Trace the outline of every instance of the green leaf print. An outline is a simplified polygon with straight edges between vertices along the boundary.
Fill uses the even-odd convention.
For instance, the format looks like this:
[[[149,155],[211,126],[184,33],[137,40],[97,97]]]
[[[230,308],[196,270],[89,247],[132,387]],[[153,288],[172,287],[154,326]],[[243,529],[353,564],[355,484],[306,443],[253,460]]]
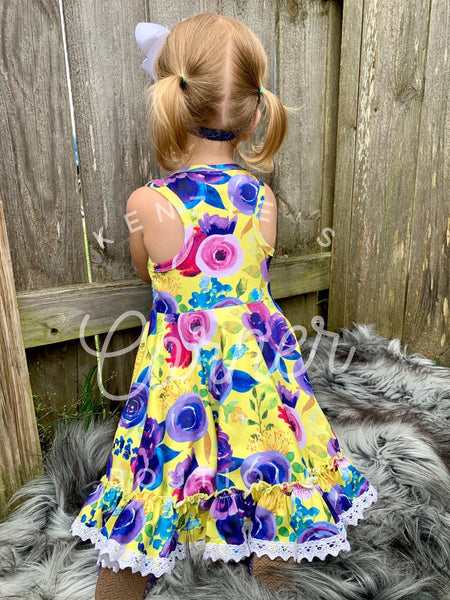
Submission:
[[[150,523],[146,525],[144,529],[144,533],[150,538],[153,534],[154,526]],[[142,535],[141,533],[140,535]]]
[[[261,276],[261,272],[259,266],[255,264],[252,264],[242,270],[246,272],[247,273],[252,277],[256,278],[260,278]]]
[[[280,526],[281,525],[283,521],[283,517],[279,515],[276,518],[276,522],[277,526]]]
[[[247,280],[244,280],[240,279],[236,287],[236,294],[238,298],[244,294],[247,288]]]
[[[251,419],[248,419],[247,422],[247,424],[251,426],[253,425],[257,425],[259,424],[255,421]]]
[[[294,462],[292,465],[292,468],[295,473],[301,473],[303,472],[303,468],[298,462]]]
[[[199,393],[199,395],[203,398],[207,396],[208,392],[206,389],[201,389]]]
[[[224,415],[225,419],[225,422],[228,423],[228,417],[235,412],[235,406],[236,406],[238,402],[236,401],[232,401],[234,402],[230,402],[223,406]]]
[[[289,536],[289,532],[287,528],[285,527],[280,527],[279,532],[280,535],[284,537],[288,537]]]
[[[295,456],[293,452],[288,452],[286,455],[286,459],[290,462],[292,462],[294,458],[294,456]]]

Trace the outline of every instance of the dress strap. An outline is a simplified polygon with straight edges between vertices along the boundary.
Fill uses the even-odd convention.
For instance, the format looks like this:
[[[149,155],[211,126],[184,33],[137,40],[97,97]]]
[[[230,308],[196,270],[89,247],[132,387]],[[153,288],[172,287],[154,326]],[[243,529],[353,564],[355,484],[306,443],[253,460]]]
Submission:
[[[259,179],[259,188],[255,208],[253,215],[253,227],[255,238],[259,244],[269,256],[273,256],[275,252],[275,248],[274,248],[266,242],[261,232],[260,223],[262,219],[267,220],[263,206],[265,198],[265,186],[263,181]]]

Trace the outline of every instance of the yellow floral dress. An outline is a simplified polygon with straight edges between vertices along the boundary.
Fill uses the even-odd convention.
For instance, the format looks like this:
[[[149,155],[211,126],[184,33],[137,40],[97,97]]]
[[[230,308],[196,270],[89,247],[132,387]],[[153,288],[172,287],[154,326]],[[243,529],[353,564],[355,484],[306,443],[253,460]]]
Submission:
[[[184,246],[171,261],[147,264],[152,278],[153,305],[140,340],[129,392],[118,426],[105,475],[87,499],[72,526],[72,534],[92,541],[99,550],[98,564],[117,570],[125,567],[158,577],[174,568],[175,558],[185,557],[186,545],[206,558],[239,561],[252,553],[302,561],[350,550],[345,527],[363,517],[363,511],[377,500],[377,491],[341,451],[335,434],[315,398],[292,326],[270,294],[269,265],[275,250],[265,242],[260,229],[261,208],[264,198],[264,183],[237,164],[209,165],[194,165],[147,184],[164,196],[181,217],[185,230]]]

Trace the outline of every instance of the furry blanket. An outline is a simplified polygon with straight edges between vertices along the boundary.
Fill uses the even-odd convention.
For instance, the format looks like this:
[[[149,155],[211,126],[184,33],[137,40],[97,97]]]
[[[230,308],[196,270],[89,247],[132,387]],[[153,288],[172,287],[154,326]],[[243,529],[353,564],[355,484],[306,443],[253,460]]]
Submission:
[[[450,371],[419,355],[407,355],[397,339],[389,340],[376,335],[373,325],[356,324],[353,330],[343,329],[337,337],[310,337],[300,346],[317,399],[334,429],[344,451],[379,492],[378,502],[369,508],[364,519],[347,529],[351,551],[286,567],[289,588],[279,593],[280,598],[303,600],[441,600],[450,598]],[[97,552],[90,543],[72,537],[68,530],[83,501],[104,472],[117,421],[111,421],[84,429],[81,421],[57,432],[53,448],[46,461],[45,474],[27,483],[15,496],[21,503],[0,526],[0,598],[47,600],[93,600],[97,574]],[[161,577],[147,598],[209,600],[214,597],[236,600],[244,598],[251,600],[273,598],[267,590],[250,577],[246,564],[202,563],[190,559],[178,563],[172,574]]]

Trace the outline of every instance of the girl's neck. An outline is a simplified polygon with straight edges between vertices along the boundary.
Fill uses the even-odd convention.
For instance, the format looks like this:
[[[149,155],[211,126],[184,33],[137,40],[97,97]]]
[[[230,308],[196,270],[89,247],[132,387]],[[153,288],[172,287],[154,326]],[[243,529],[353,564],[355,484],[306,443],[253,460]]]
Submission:
[[[206,164],[229,164],[234,162],[234,149],[230,141],[214,141],[199,137],[189,134],[189,145],[191,149],[189,157],[188,164],[183,166]]]

